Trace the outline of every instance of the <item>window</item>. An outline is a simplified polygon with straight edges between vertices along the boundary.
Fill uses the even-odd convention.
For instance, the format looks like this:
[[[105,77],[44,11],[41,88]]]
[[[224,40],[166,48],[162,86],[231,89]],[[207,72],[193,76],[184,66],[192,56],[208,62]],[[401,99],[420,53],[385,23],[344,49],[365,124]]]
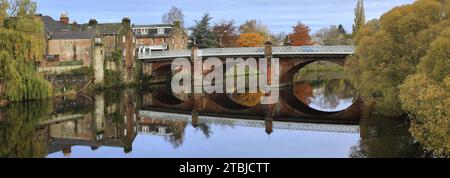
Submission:
[[[95,43],[101,43],[102,39],[101,41],[101,38],[95,38]]]
[[[164,28],[157,28],[157,33],[160,34],[164,34]]]

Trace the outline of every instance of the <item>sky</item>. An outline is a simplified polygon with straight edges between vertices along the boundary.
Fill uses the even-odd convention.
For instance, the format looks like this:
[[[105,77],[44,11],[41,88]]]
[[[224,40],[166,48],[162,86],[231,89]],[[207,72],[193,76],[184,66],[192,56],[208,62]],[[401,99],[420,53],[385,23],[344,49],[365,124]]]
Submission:
[[[62,13],[68,13],[71,21],[75,20],[79,23],[86,23],[92,18],[97,19],[98,23],[116,22],[120,22],[123,17],[130,17],[133,24],[150,24],[161,23],[161,17],[165,13],[173,6],[179,7],[183,10],[185,17],[185,25],[188,27],[193,25],[195,20],[199,20],[206,11],[213,17],[212,22],[218,23],[224,20],[234,20],[237,25],[243,23],[249,19],[255,19],[267,25],[271,31],[275,33],[282,32],[290,32],[293,25],[300,21],[310,27],[313,32],[331,25],[337,25],[342,24],[349,31],[352,27],[354,16],[354,10],[357,0],[35,0],[38,4],[38,12],[44,15],[49,15],[58,20]],[[366,18],[368,20],[375,18],[379,18],[382,14],[397,6],[414,2],[414,0],[365,0]]]

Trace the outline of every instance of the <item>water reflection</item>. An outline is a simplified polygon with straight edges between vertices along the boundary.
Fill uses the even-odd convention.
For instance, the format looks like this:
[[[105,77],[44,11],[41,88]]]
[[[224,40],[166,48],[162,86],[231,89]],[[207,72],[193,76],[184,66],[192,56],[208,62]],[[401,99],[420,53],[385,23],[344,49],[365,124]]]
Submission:
[[[408,131],[409,125],[404,118],[387,118],[380,116],[370,116],[367,118],[363,119],[360,125],[361,127],[361,140],[354,146],[351,149],[350,157],[355,158],[411,158],[432,157],[432,155],[426,152],[420,144],[415,141],[415,140]]]
[[[324,80],[300,81],[294,84],[294,95],[305,104],[312,108],[320,111],[329,112],[337,112],[342,111],[351,107],[354,103],[357,97],[355,95],[355,90],[351,83],[349,79],[334,79],[328,80],[322,79]]]
[[[165,86],[146,90],[114,90],[87,96],[66,97],[43,101],[13,104],[0,110],[0,157],[351,157],[355,158],[366,157],[431,157],[411,135],[409,131],[409,124],[402,119],[376,116],[363,116],[359,125],[355,125],[361,118],[345,120],[357,116],[357,109],[351,110],[355,97],[351,83],[344,79],[307,79],[299,81],[288,90],[292,95],[284,95],[285,99],[272,106],[259,106],[260,94],[236,94],[213,97],[206,95],[172,94]],[[307,110],[298,110],[301,103],[306,106],[316,110],[329,112],[340,111],[350,108],[350,112],[334,115],[325,115],[309,114]],[[293,99],[298,102],[297,107],[289,106],[296,102],[283,101]],[[230,106],[231,101],[243,106],[242,108]]]

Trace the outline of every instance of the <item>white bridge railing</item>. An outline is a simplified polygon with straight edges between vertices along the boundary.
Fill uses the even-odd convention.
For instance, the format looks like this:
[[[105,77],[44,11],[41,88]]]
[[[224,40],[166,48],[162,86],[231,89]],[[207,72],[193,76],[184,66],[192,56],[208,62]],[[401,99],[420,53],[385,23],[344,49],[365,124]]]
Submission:
[[[273,121],[273,129],[292,130],[308,131],[323,132],[346,133],[360,133],[360,127],[357,125],[345,125],[323,124],[303,123],[287,122]],[[217,117],[199,116],[199,122],[203,123],[212,124],[222,125],[237,126],[248,127],[265,128],[265,120],[252,120]],[[141,117],[157,118],[162,120],[183,121],[192,122],[192,117],[191,115],[171,113],[153,111],[149,111],[141,110],[139,113]]]
[[[281,55],[324,55],[328,54],[330,55],[334,54],[349,55],[354,53],[355,47],[353,46],[277,46],[272,48],[272,53],[274,56]],[[264,47],[243,47],[239,48],[215,48],[199,49],[199,55],[206,57],[238,56],[264,56]],[[191,55],[191,50],[170,50],[168,51],[154,51],[147,53],[140,53],[137,57],[141,60],[155,59],[176,58],[189,58]]]

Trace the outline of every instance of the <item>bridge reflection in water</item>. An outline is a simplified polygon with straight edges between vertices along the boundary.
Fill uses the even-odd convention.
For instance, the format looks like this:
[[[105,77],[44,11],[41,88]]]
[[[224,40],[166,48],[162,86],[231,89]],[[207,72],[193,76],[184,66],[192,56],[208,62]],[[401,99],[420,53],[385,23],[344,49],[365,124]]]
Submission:
[[[164,85],[145,90],[108,91],[90,96],[78,96],[74,98],[57,98],[50,102],[33,102],[13,105],[5,110],[0,110],[0,118],[5,117],[10,119],[0,119],[0,126],[27,124],[23,128],[38,128],[34,130],[20,130],[27,137],[7,137],[8,133],[15,133],[14,127],[0,127],[0,134],[0,141],[7,144],[7,148],[16,148],[20,146],[8,144],[20,144],[21,150],[28,150],[21,147],[29,147],[31,156],[18,151],[4,152],[9,154],[0,156],[16,157],[20,156],[35,157],[56,157],[63,156],[86,157],[120,157],[128,155],[139,157],[209,157],[220,156],[227,157],[247,156],[264,157],[269,156],[296,157],[309,147],[315,148],[319,145],[327,147],[329,152],[301,156],[320,156],[347,157],[351,146],[356,145],[359,138],[360,105],[358,101],[353,102],[352,98],[346,94],[340,96],[327,94],[328,88],[317,82],[302,81],[289,88],[280,89],[281,98],[278,103],[273,105],[258,105],[260,94],[191,94],[175,95]],[[333,107],[339,106],[342,100],[347,107],[337,110],[325,112],[311,106],[317,98],[323,96],[328,97]],[[23,122],[24,118],[19,118],[15,110],[20,110],[30,122]],[[341,147],[343,151],[338,155],[330,154],[336,149],[332,146]],[[352,141],[344,141],[347,146],[342,146],[342,141],[350,137]],[[160,150],[153,154],[146,149]],[[284,147],[281,153],[277,147],[282,145]],[[326,149],[320,147],[317,151],[322,151]],[[343,83],[330,81],[324,83]],[[189,148],[195,151],[186,152]],[[200,138],[196,133],[200,131]],[[145,155],[138,155],[144,151]]]
[[[98,94],[88,99],[82,97],[65,101],[55,101],[53,105],[57,107],[50,118],[39,122],[39,135],[47,145],[48,154],[52,157],[61,152],[66,156],[70,156],[73,149],[88,148],[95,152],[102,147],[123,149],[123,153],[132,153],[135,140],[139,135],[143,137],[148,136],[163,138],[175,148],[183,147],[187,130],[200,130],[208,139],[214,132],[213,128],[221,127],[242,128],[247,128],[260,131],[252,134],[259,135],[263,133],[267,135],[285,131],[301,131],[321,133],[354,134],[359,135],[360,129],[358,124],[360,116],[359,104],[355,103],[349,108],[339,112],[323,112],[310,108],[299,99],[295,102],[303,107],[291,107],[289,102],[281,100],[277,105],[260,105],[248,106],[239,102],[231,95],[174,95],[164,86],[154,88],[148,92],[137,92],[132,90],[111,94]],[[119,155],[105,155],[105,157],[113,157]],[[65,105],[60,103],[70,103]]]
[[[153,88],[149,91],[136,90],[110,91],[87,97],[61,98],[46,102],[16,103],[0,110],[0,157],[165,157],[350,157],[423,157],[423,150],[408,133],[408,125],[404,123],[373,118],[359,122],[360,115],[358,102],[351,102],[347,94],[337,95],[329,94],[342,88],[331,89],[320,83],[303,81],[294,85],[295,102],[303,105],[301,107],[291,106],[285,98],[275,105],[263,106],[248,100],[248,96],[242,97],[238,95],[174,95],[164,87]],[[316,108],[309,108],[309,106],[322,106],[315,100],[325,98],[329,106],[350,106],[327,112],[322,112]],[[325,84],[345,83],[340,81],[330,81]]]

